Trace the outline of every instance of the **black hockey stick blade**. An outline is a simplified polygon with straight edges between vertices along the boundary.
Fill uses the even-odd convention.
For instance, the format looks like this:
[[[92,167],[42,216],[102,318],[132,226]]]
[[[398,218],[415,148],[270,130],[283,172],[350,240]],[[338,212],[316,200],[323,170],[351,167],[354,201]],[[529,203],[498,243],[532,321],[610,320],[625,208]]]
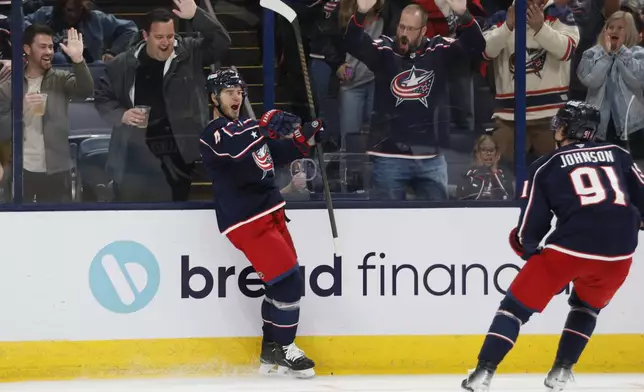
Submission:
[[[294,29],[305,85],[309,109],[311,118],[314,119],[316,115],[310,80],[301,36],[301,32],[297,16],[294,10],[280,0],[260,0],[260,6],[279,14],[289,21]],[[333,238],[334,252],[336,257],[341,257],[341,253],[333,205],[326,170],[322,146],[317,142],[315,147],[320,169],[324,191],[325,201],[328,213]]]

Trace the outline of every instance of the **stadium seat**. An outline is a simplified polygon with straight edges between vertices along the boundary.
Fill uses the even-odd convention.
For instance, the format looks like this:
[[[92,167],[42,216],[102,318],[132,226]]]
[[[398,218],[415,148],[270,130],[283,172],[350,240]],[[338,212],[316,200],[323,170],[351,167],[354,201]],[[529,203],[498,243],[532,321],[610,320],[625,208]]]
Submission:
[[[92,100],[80,102],[70,102],[68,111],[69,123],[69,140],[71,148],[72,168],[72,199],[77,202],[84,201],[100,201],[106,197],[104,192],[107,182],[106,178],[105,165],[112,127],[101,118]]]
[[[109,148],[110,136],[95,136],[83,140],[79,145],[77,165],[78,179],[82,189],[81,196],[82,201],[110,201],[112,198],[110,190],[109,179],[106,170],[106,165]]]

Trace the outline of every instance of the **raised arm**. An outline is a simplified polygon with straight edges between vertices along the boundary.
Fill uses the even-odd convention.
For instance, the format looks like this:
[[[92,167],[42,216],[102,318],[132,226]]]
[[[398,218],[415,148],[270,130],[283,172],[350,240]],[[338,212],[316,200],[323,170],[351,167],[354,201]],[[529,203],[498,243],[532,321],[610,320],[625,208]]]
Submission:
[[[614,57],[607,53],[601,45],[597,45],[583,52],[582,58],[577,69],[577,75],[580,81],[586,86],[592,88],[597,88],[604,84],[607,78],[614,61]]]
[[[84,99],[90,97],[94,89],[94,83],[91,74],[83,57],[83,53],[84,47],[82,34],[72,27],[68,32],[68,39],[67,44],[59,44],[64,53],[68,55],[72,61],[73,65],[73,73],[68,73],[65,83],[65,92],[67,97],[80,99]]]
[[[514,6],[511,6],[505,14],[505,21],[497,24],[484,32],[484,38],[486,42],[486,46],[482,56],[488,60],[493,60],[506,48],[508,41],[513,34],[514,26]],[[504,11],[499,11],[495,16],[500,17]]]
[[[381,66],[383,53],[388,50],[392,51],[390,39],[384,37],[374,41],[364,30],[364,26],[367,14],[376,3],[377,0],[357,0],[358,6],[358,11],[351,18],[349,22],[343,38],[344,45],[348,53],[363,63],[372,71],[376,71]]]
[[[545,49],[556,56],[562,61],[566,61],[570,60],[578,44],[580,35],[579,30],[575,23],[574,17],[572,13],[569,9],[562,15],[558,15],[556,18],[550,15],[554,12],[554,6],[549,6],[545,11],[545,19],[553,23],[543,23],[533,38]]]
[[[204,66],[207,66],[220,60],[231,44],[231,40],[229,35],[225,28],[214,15],[209,14],[197,6],[194,0],[173,0],[178,9],[172,11],[181,18],[190,21],[195,31],[200,32],[203,38],[186,40],[193,51],[196,56],[201,58]],[[199,51],[195,54],[194,51]]]
[[[442,37],[435,37],[434,40],[439,41],[442,46],[446,46],[451,58],[457,61],[462,61],[463,57],[467,56],[473,59],[479,59],[484,53],[486,49],[486,40],[478,24],[466,9],[463,14],[458,15],[458,24],[457,28],[459,38],[455,40]]]

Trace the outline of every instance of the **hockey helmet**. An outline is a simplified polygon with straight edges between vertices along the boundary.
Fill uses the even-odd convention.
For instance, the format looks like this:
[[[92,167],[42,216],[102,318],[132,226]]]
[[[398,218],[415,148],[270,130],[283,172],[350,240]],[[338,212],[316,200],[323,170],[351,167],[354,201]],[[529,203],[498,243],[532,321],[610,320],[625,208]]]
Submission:
[[[208,76],[206,85],[208,92],[214,94],[218,97],[222,90],[227,88],[240,87],[242,88],[243,99],[245,99],[247,94],[247,86],[246,84],[237,71],[229,68],[230,69],[220,69],[216,71]]]
[[[573,139],[583,141],[590,141],[594,140],[601,118],[599,110],[594,106],[585,102],[579,101],[568,101],[563,107],[559,109],[556,115],[552,118],[551,129],[554,133],[563,125],[563,135],[565,139]]]

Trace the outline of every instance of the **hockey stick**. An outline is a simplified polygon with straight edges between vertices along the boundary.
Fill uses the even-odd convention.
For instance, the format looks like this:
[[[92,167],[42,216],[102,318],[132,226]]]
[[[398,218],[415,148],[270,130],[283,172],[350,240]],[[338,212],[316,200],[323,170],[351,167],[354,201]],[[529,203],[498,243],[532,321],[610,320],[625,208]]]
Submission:
[[[291,8],[280,0],[260,0],[260,6],[270,10],[282,16],[289,21],[293,27],[298,49],[305,85],[310,113],[312,119],[316,117],[315,108],[312,91],[301,35],[301,31],[296,12]],[[323,149],[320,143],[316,143],[315,145],[322,178],[325,200],[332,232],[335,255],[339,257],[341,256],[336,223],[329,185],[324,163]]]
[[[626,114],[624,131],[622,140],[623,139],[626,143],[626,147],[629,152],[631,152],[630,143],[628,135],[628,122],[629,118],[630,110],[635,98],[635,95],[633,95],[628,104]]]

